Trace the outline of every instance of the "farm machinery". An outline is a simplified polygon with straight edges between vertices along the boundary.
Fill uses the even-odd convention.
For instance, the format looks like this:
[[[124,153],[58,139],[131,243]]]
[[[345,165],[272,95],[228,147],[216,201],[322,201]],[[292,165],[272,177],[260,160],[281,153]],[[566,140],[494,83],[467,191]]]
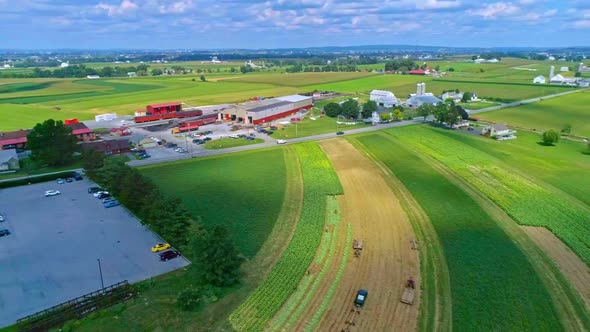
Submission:
[[[414,301],[415,295],[415,289],[416,285],[414,279],[410,276],[406,283],[406,284],[401,297],[401,302],[407,304],[412,305]]]
[[[361,240],[356,240],[356,238],[353,242],[354,257],[356,257],[356,258],[360,257],[362,249],[363,249],[363,241]]]

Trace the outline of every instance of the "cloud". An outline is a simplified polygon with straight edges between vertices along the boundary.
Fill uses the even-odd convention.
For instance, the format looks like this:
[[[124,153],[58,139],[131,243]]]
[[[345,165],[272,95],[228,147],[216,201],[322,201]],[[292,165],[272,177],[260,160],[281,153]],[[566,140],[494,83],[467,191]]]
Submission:
[[[572,25],[573,28],[580,29],[590,29],[590,20],[577,20],[579,21],[575,21]]]
[[[461,1],[455,0],[417,0],[416,2],[415,0],[416,8],[421,9],[439,9],[456,8],[460,6],[461,5]]]
[[[178,14],[184,13],[188,11],[193,8],[193,5],[192,0],[185,0],[181,1],[178,1],[168,5],[161,5],[159,8],[159,12],[165,14],[171,13]]]
[[[468,10],[467,13],[474,16],[480,16],[486,19],[494,19],[500,16],[509,16],[517,14],[520,12],[520,8],[514,5],[510,2],[496,2],[498,3],[487,4],[483,7],[479,9],[473,10]]]
[[[108,16],[117,16],[126,14],[133,11],[137,10],[139,6],[135,3],[129,0],[124,0],[118,5],[113,5],[107,4],[102,2],[94,7],[99,10],[106,11]]]

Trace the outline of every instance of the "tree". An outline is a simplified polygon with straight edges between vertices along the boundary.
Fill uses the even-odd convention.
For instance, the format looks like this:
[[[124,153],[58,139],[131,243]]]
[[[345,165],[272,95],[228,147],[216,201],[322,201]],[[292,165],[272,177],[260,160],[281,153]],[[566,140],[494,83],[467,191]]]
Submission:
[[[204,82],[206,81],[206,77],[203,75],[201,75],[200,78],[201,81]]]
[[[193,287],[189,287],[184,289],[178,294],[177,301],[177,305],[183,310],[188,311],[193,310],[197,308],[201,301],[201,297],[200,293],[198,289]]]
[[[434,107],[433,113],[432,113],[435,119],[435,121],[441,124],[445,122],[446,122],[448,114],[448,105],[445,103],[440,102],[435,106]]]
[[[235,73],[237,71],[236,68],[232,67],[231,66],[230,71],[231,73]]]
[[[388,113],[382,112],[384,113],[380,113],[379,116],[381,121],[387,122],[391,120],[391,115]]]
[[[570,134],[572,129],[572,128],[571,124],[567,124],[562,128],[561,132],[566,134]]]
[[[399,109],[395,109],[392,114],[393,119],[394,119],[399,121],[403,119],[403,114]]]
[[[552,130],[547,130],[549,131],[545,131],[542,136],[542,140],[544,145],[554,145],[554,143],[557,143],[559,139],[559,135],[556,131]]]
[[[192,244],[193,253],[195,257],[193,261],[196,266],[195,271],[202,282],[219,287],[231,286],[239,282],[240,274],[240,266],[244,260],[235,247],[230,239],[227,229],[222,226],[218,225],[209,230],[199,229],[193,237]]]
[[[453,105],[448,107],[448,112],[446,118],[446,122],[448,126],[452,128],[454,125],[458,124],[461,116],[457,109],[457,107]]]
[[[348,118],[352,118],[354,119],[358,118],[360,110],[360,108],[357,100],[351,99],[349,99],[342,104],[342,115]]]
[[[418,115],[423,117],[424,121],[425,121],[428,116],[434,113],[434,109],[435,107],[431,104],[426,103],[421,105],[417,108],[417,113]]]
[[[581,77],[582,75],[582,73],[580,72],[576,72],[575,75],[575,77]]]
[[[471,101],[471,99],[473,95],[473,93],[469,92],[465,92],[462,97],[461,100],[461,102],[465,103]]]
[[[105,158],[105,154],[93,149],[89,149],[82,152],[82,159],[83,167],[86,171],[92,178],[96,171],[104,166]]]
[[[467,120],[469,118],[469,114],[463,107],[459,106],[455,106],[455,108],[459,113],[461,117],[463,120]]]
[[[163,70],[158,68],[156,68],[151,71],[153,77],[154,76],[159,76],[163,74]]]
[[[368,100],[364,105],[363,103],[362,112],[362,116],[363,118],[367,118],[371,117],[373,113],[377,111],[377,103],[374,101]]]
[[[448,69],[449,72],[453,72],[456,70],[452,67],[451,67],[449,68]]]
[[[76,137],[72,135],[72,129],[64,125],[63,121],[57,121],[50,119],[42,123],[38,123],[27,136],[27,146],[32,152],[31,156],[33,160],[52,166],[61,166],[69,164],[73,161],[73,154],[77,149],[77,141]]]
[[[324,111],[328,117],[336,117],[342,113],[342,107],[337,103],[333,103],[333,102],[324,106]]]

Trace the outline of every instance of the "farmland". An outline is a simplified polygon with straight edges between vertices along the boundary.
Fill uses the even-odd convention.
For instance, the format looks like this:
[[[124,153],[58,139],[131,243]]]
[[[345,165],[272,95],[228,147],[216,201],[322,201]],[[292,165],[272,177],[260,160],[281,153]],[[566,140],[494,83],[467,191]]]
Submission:
[[[565,96],[540,101],[534,103],[487,113],[477,115],[483,119],[495,122],[506,123],[515,126],[541,131],[552,129],[559,131],[569,123],[572,127],[572,134],[586,137],[590,137],[590,121],[582,121],[590,118],[590,110],[586,107],[590,102],[590,92],[585,91],[573,94]]]
[[[228,228],[240,251],[248,257],[253,257],[267,238],[277,218],[283,199],[285,188],[285,171],[283,151],[279,149],[242,154],[231,156],[178,162],[171,164],[146,167],[141,171],[147,176],[166,194],[180,198],[196,220],[200,220],[206,225],[223,225]],[[272,163],[265,162],[272,159]]]
[[[227,138],[223,138],[215,140],[209,141],[203,145],[207,149],[215,150],[248,145],[263,143],[264,141],[263,139],[257,138],[254,140],[237,139]]]
[[[326,196],[342,194],[342,189],[329,161],[316,143],[306,143],[295,146],[301,165],[304,185],[303,204],[301,215],[293,236],[288,246],[265,280],[236,311],[231,314],[230,321],[234,329],[241,331],[259,331],[264,329],[266,325],[295,290],[298,284],[312,260],[321,240],[326,210]]]
[[[364,136],[358,139],[376,159],[384,163],[408,189],[428,215],[441,241],[450,273],[453,308],[453,330],[527,330],[533,323],[537,328],[550,330],[561,329],[555,309],[551,304],[548,292],[523,253],[485,211],[469,196],[417,156],[396,142],[400,136],[389,138],[379,135]]]

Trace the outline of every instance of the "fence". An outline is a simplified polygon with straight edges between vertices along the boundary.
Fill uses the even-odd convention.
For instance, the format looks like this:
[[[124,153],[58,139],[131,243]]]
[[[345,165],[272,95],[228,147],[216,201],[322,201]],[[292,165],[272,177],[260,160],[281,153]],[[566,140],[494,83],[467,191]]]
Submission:
[[[17,325],[18,331],[46,331],[52,328],[61,326],[66,322],[73,319],[80,319],[97,310],[103,309],[127,300],[135,296],[135,289],[126,280],[84,295],[28,316],[17,320]]]

